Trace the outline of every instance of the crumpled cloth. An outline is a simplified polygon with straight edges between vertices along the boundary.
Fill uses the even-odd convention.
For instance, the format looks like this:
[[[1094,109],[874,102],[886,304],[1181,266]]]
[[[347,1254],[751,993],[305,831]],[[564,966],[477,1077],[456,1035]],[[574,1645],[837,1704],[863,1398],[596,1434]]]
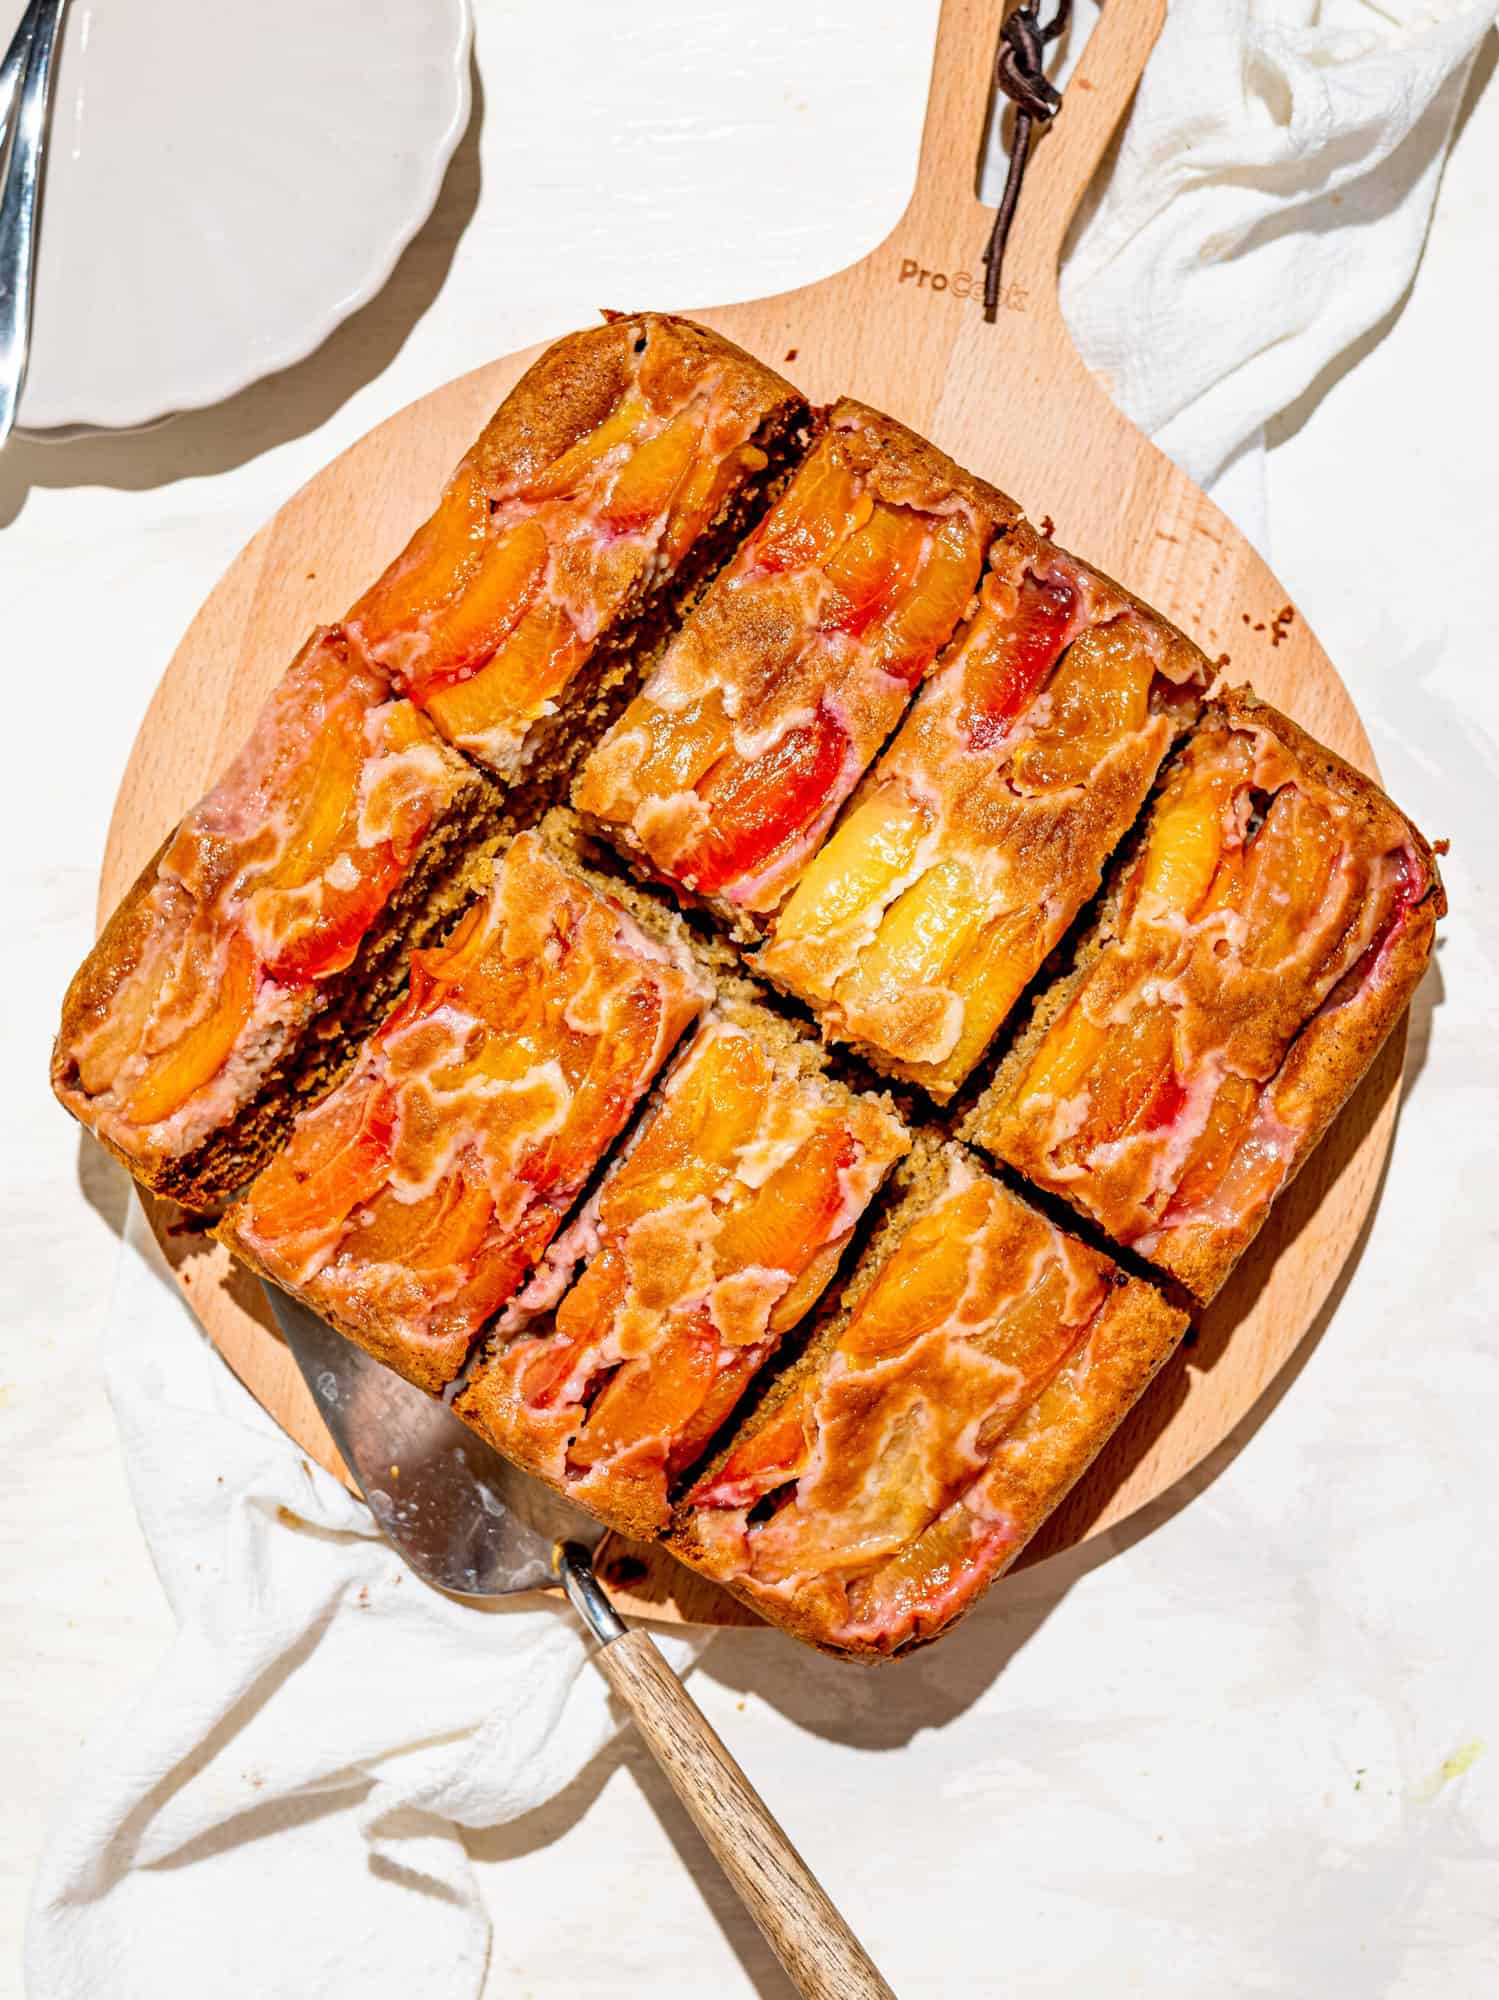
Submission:
[[[565,1606],[531,1598],[495,1611],[465,1606],[421,1585],[382,1539],[366,1506],[299,1452],[225,1367],[193,1324],[136,1203],[132,1203],[102,1362],[136,1506],[179,1631],[151,1681],[94,1741],[42,1861],[28,1940],[29,1991],[48,2000],[147,2000],[200,1990],[209,1971],[215,2000],[318,1994],[474,1995],[483,1980],[489,1926],[456,1828],[510,1820],[567,1785],[619,1726],[576,1619]],[[697,1633],[661,1640],[679,1672],[703,1644]]]
[[[1125,412],[1263,547],[1266,527],[1257,459],[1266,421],[1296,401],[1340,354],[1394,310],[1414,277],[1471,63],[1495,16],[1495,1],[1390,0],[1174,0],[1111,161],[1095,184],[1062,273],[1061,304],[1074,341]]]
[[[211,1985],[216,2000],[352,1993],[471,2000],[483,1984],[490,1926],[457,1830],[515,1817],[562,1789],[619,1727],[575,1621],[560,1605],[481,1612],[426,1591],[381,1541],[364,1506],[301,1456],[198,1337],[134,1209],[102,1358],[141,1522],[179,1627],[155,1677],[92,1742],[71,1795],[62,1801],[36,1880],[26,1953],[33,2000],[151,2000]],[[1225,503],[1251,535],[1264,533],[1256,473],[1264,424],[1397,303],[1413,277],[1467,71],[1496,4],[1412,10],[1294,0],[1176,0],[1106,179],[1078,231],[1064,276],[1063,305],[1083,353],[1130,415]],[[679,1669],[704,1642],[700,1634],[665,1642]]]

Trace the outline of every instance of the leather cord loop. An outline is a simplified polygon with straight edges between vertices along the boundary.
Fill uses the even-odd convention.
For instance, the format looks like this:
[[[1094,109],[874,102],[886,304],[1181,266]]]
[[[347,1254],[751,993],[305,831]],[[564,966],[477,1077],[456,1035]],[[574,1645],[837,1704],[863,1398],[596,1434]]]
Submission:
[[[1020,192],[1035,126],[1047,124],[1061,107],[1062,95],[1045,76],[1046,48],[1067,30],[1072,0],[1057,0],[1052,16],[1043,23],[1038,12],[1042,0],[1025,0],[1003,20],[995,69],[996,87],[1016,105],[1015,129],[1005,186],[983,257],[985,266],[984,317],[993,324],[999,305],[1003,259]]]

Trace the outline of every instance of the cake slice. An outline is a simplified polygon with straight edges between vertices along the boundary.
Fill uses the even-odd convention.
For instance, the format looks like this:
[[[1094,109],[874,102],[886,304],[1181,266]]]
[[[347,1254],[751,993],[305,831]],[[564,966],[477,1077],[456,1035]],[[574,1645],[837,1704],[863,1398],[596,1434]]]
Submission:
[[[923,1085],[939,1103],[948,1101],[975,1065],[1020,995],[1099,884],[1105,861],[1132,826],[1170,746],[1195,715],[1212,675],[1200,652],[1156,613],[1022,524],[1002,535],[992,549],[978,613],[925,684],[886,754],[864,781],[778,915],[756,969],[813,1008],[827,1032],[854,1045],[876,1067]]]
[[[789,486],[697,605],[637,698],[584,764],[573,791],[577,808],[636,865],[710,906],[735,934],[750,939],[793,886],[843,802],[898,721],[913,692],[970,607],[995,527],[1017,517],[1012,503],[897,423],[853,401],[839,402]]]
[[[492,885],[443,947],[416,955],[408,998],[366,1046],[339,1088],[298,1120],[284,1149],[226,1213],[214,1231],[233,1251],[410,1381],[437,1392],[457,1375],[477,1331],[519,1289],[678,1039],[709,997],[674,919],[656,913],[653,935],[574,866],[565,844],[534,830],[518,836],[495,869]]]
[[[868,1202],[908,1141],[889,1108],[820,1075],[821,1052],[755,1004],[733,999],[706,1021],[668,1076],[633,1146],[610,1171],[574,1227],[554,1243],[550,1268],[503,1319],[488,1353],[457,1398],[455,1409],[498,1448],[624,1532],[647,1539],[667,1525],[669,1492],[733,1410],[754,1374],[817,1301]]]
[[[896,1655],[943,1633],[1008,1565],[1097,1454],[1177,1342],[1187,1323],[1148,1283],[1125,1277],[1108,1257],[1075,1241],[984,1173],[964,1150],[923,1135],[896,1177],[901,1197],[881,1222],[846,1286],[809,1342],[679,1504],[668,1544],[674,1553],[799,1638],[830,1652],[868,1660]]]
[[[499,790],[445,746],[415,706],[392,697],[384,679],[351,661],[342,635],[315,633],[265,705],[249,740],[218,784],[177,826],[122,901],[67,991],[52,1060],[52,1082],[60,1101],[148,1187],[195,1210],[211,1210],[255,1171],[305,1100],[327,1085],[399,992],[406,948],[437,936],[469,896],[479,851],[501,823]]]
[[[1117,867],[1108,895],[1068,974],[1040,994],[1030,1020],[967,1124],[968,1135],[1180,1281],[1200,1301],[1211,1299],[1371,1062],[1423,974],[1445,899],[1430,845],[1374,784],[1243,687],[1214,702],[1168,773],[1133,853]]]
[[[524,775],[536,786],[567,767],[580,731],[595,728],[624,693],[675,609],[738,541],[799,443],[807,408],[794,388],[731,343],[683,319],[640,313],[567,337],[546,351],[505,400],[449,482],[434,513],[347,618],[354,643],[425,710],[445,736],[512,783]]]

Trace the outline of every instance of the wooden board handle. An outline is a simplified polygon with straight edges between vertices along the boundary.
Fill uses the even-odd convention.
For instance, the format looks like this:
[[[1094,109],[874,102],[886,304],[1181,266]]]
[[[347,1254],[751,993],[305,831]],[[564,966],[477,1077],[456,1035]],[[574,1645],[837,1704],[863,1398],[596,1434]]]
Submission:
[[[809,2000],[895,2000],[895,1996],[745,1776],[646,1633],[634,1629],[600,1648],[596,1659],[717,1860],[799,1990]]]
[[[1030,289],[1055,289],[1057,267],[1066,230],[1134,93],[1165,16],[1166,0],[1108,0],[1078,61],[1060,111],[1033,150],[1006,259],[1006,275]],[[973,260],[981,246],[988,211],[979,203],[976,186],[1001,21],[1006,10],[1002,0],[942,0],[916,189],[905,219],[931,248],[932,259]]]

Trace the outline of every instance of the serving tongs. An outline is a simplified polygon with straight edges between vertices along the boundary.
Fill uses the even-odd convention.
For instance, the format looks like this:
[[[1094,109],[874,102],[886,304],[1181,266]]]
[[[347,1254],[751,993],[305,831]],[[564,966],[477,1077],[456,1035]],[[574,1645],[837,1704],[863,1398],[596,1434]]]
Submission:
[[[707,1844],[798,1989],[814,2000],[895,2000],[888,1986],[777,1822],[646,1632],[625,1627],[595,1576],[592,1556],[605,1531],[599,1524],[503,1459],[440,1403],[364,1354],[299,1302],[266,1284],[272,1312],[351,1475],[391,1545],[423,1582],[455,1596],[484,1604],[559,1584],[599,1645],[594,1657]]]

